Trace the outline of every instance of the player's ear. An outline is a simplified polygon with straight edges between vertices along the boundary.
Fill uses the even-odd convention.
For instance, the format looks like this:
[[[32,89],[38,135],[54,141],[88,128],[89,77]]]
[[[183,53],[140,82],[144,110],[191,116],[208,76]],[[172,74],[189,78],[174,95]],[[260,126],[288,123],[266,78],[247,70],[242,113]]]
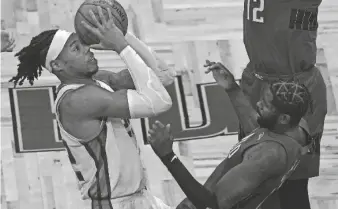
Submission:
[[[291,117],[290,115],[286,114],[280,114],[279,119],[279,123],[283,125],[286,125],[290,123]]]
[[[53,71],[58,72],[62,71],[64,68],[64,63],[60,60],[52,60],[50,63],[51,68],[52,66]]]

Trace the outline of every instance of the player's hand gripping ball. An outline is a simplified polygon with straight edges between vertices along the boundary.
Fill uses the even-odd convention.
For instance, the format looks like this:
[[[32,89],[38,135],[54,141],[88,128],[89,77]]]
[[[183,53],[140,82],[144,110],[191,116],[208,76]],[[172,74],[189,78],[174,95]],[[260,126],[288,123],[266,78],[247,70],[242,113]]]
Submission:
[[[100,20],[100,15],[98,12],[97,7],[101,7],[103,14],[106,19],[109,17],[108,12],[110,10],[112,17],[113,15],[115,25],[121,30],[124,35],[127,33],[128,27],[128,18],[126,13],[124,9],[118,1],[112,0],[86,0],[79,8],[76,13],[74,21],[74,25],[76,33],[78,34],[80,38],[85,44],[90,45],[98,44],[101,41],[95,35],[89,32],[87,28],[83,26],[82,21],[87,23],[92,26],[95,26],[95,22],[91,16],[90,11],[93,11],[96,17],[96,19]],[[102,24],[102,22],[99,23]]]

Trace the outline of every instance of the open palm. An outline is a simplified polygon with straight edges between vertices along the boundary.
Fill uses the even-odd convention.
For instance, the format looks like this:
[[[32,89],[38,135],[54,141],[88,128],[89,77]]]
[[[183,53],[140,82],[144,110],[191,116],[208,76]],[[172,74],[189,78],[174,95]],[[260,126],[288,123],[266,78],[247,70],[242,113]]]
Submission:
[[[206,64],[203,66],[208,68],[207,69],[206,73],[208,73],[212,72],[214,78],[216,82],[226,90],[228,90],[230,89],[236,84],[235,81],[233,74],[222,64],[218,62],[211,62],[208,60],[206,60]]]
[[[148,132],[150,135],[148,141],[152,147],[155,153],[160,157],[162,157],[172,152],[173,141],[173,137],[170,130],[170,124],[165,125],[158,121],[156,121],[152,126],[152,127]]]

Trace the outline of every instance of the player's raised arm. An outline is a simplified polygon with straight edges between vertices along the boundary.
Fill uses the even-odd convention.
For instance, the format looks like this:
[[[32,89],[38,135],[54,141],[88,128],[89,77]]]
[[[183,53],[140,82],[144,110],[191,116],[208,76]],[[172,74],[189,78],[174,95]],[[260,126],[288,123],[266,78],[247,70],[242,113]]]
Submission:
[[[159,78],[164,86],[168,86],[168,85],[172,84],[176,75],[176,71],[172,68],[169,68],[169,67],[164,60],[163,60],[148,46],[131,33],[129,31],[125,36],[125,37],[129,45],[135,50],[148,66],[149,67],[154,70],[155,73]]]
[[[229,97],[241,124],[243,127],[245,134],[248,134],[258,127],[257,120],[257,113],[250,104],[250,103],[245,96],[239,86],[235,81],[234,77],[231,73],[225,66],[220,63],[210,62],[208,59],[205,65],[208,69],[207,68],[206,74],[212,72],[214,77],[216,81],[227,93]]]
[[[88,115],[95,117],[101,117],[105,116],[127,118],[138,118],[154,116],[167,110],[171,107],[172,103],[170,96],[162,84],[158,77],[154,74],[153,70],[146,65],[138,54],[129,46],[120,30],[114,25],[113,18],[109,16],[109,20],[105,20],[101,10],[98,8],[101,20],[101,24],[96,18],[92,11],[92,17],[95,21],[96,28],[91,26],[84,22],[83,23],[87,29],[100,39],[100,43],[104,48],[116,51],[121,57],[127,65],[135,86],[135,90],[123,90],[112,93],[107,91],[99,90],[93,86],[83,87],[92,92],[89,97],[81,98],[81,94],[78,94],[73,102],[80,103],[82,98],[82,105],[88,105]]]
[[[210,208],[214,209],[218,209],[217,200],[216,196],[202,185],[191,175],[187,169],[178,158],[173,151],[172,147],[173,143],[173,137],[170,132],[170,125],[163,125],[161,122],[157,121],[152,125],[152,127],[149,131],[150,136],[149,138],[149,142],[154,151],[168,169],[175,179],[183,191],[191,201],[196,208],[201,209]]]
[[[208,190],[213,192],[216,186],[219,181],[229,169],[229,165],[230,166],[228,158],[226,158],[220,163],[208,178],[206,182],[204,183],[203,187]],[[176,208],[177,209],[184,209],[188,208],[191,209],[195,209],[197,208],[193,205],[192,201],[187,198],[183,199]]]
[[[127,42],[136,52],[140,56],[147,66],[153,70],[164,86],[167,86],[173,83],[176,75],[176,71],[168,66],[151,48],[132,34],[129,31],[125,36]],[[106,82],[109,86],[115,90],[126,89],[135,89],[135,84],[134,86],[133,80],[130,74],[128,69],[124,69],[117,73],[101,70],[97,72],[93,77],[97,79]]]

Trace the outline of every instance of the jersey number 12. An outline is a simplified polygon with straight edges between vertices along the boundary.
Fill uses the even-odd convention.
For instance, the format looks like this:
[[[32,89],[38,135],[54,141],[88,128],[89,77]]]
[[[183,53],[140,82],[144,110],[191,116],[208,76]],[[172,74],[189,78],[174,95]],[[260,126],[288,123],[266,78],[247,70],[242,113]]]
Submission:
[[[247,20],[251,20],[251,21],[260,23],[264,23],[264,18],[261,13],[264,11],[264,1],[266,0],[247,0],[247,4],[246,13]],[[259,2],[257,6],[257,4],[253,5],[250,4],[252,3],[256,3]],[[252,16],[250,15],[251,13],[252,10]]]

